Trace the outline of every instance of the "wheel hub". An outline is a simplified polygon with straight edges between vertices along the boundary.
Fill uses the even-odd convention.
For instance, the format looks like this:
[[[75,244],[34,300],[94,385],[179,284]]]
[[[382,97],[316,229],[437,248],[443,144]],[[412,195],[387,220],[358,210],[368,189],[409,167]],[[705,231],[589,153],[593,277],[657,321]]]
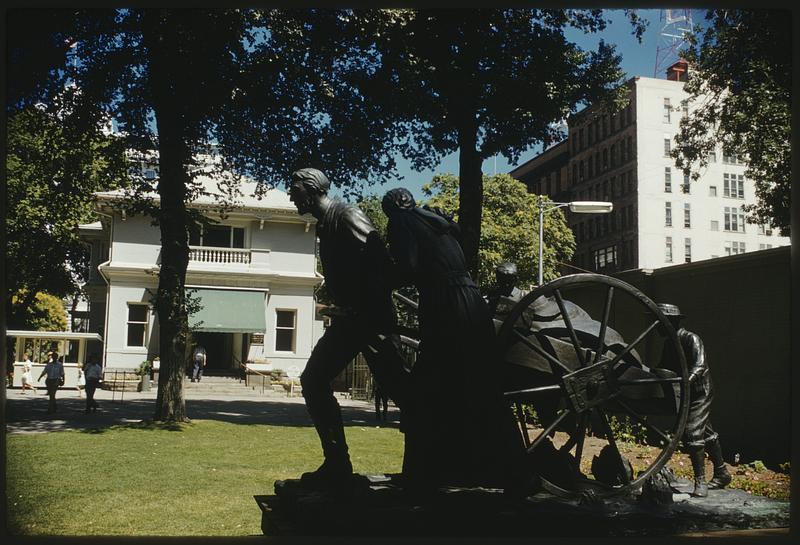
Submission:
[[[610,359],[602,359],[597,363],[580,369],[571,373],[562,376],[562,384],[573,409],[579,413],[602,403],[619,395],[619,387],[609,365]]]

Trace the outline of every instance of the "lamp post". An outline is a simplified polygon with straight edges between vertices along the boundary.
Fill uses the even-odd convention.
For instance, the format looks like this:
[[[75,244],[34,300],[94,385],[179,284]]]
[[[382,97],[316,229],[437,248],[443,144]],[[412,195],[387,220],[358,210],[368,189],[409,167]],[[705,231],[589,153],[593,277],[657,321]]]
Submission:
[[[559,202],[552,202],[548,204],[551,206],[545,206],[544,200],[540,197],[538,202],[539,218],[539,250],[538,273],[538,285],[541,286],[543,282],[543,241],[544,237],[543,224],[544,214],[551,211],[559,208],[568,206],[571,212],[578,213],[594,213],[601,214],[610,213],[613,209],[613,203],[601,201],[575,201],[563,203]]]

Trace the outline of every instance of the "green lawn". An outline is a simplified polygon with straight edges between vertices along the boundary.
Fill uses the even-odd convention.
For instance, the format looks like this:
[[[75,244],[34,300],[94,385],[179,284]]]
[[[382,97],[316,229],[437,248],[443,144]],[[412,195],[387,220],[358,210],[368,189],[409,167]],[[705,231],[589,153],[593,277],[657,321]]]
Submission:
[[[275,479],[296,478],[303,472],[315,469],[321,461],[322,454],[315,431],[310,427],[244,425],[197,419],[190,424],[170,427],[143,425],[118,426],[102,430],[73,431],[7,436],[7,479],[9,530],[16,535],[259,535],[261,514],[252,495],[272,494]],[[402,460],[403,436],[395,429],[367,427],[348,427],[346,431],[355,472],[368,473],[399,473]]]

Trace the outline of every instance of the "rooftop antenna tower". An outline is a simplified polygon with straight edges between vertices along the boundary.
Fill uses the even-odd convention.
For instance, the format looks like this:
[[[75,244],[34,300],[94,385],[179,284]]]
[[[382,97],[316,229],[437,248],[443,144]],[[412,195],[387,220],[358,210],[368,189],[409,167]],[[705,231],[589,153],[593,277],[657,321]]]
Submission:
[[[679,59],[679,51],[687,45],[686,34],[692,32],[693,27],[690,9],[662,9],[660,13],[661,28],[657,47],[654,74],[654,78],[663,77],[665,70]]]

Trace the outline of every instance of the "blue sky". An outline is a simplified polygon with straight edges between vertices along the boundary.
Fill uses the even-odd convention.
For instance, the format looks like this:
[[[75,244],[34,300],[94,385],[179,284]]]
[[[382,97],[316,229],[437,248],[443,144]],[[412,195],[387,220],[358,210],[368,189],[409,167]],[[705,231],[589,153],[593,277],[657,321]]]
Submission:
[[[611,23],[602,34],[586,35],[574,31],[566,33],[568,37],[585,49],[590,50],[596,49],[597,44],[600,39],[616,45],[618,54],[622,57],[621,66],[626,75],[626,79],[636,76],[653,77],[660,31],[663,24],[660,20],[660,10],[656,9],[638,10],[640,16],[650,22],[640,44],[631,33],[631,27],[622,10],[611,10]],[[440,173],[458,174],[458,154],[454,153],[445,157],[435,169],[419,172],[413,171],[406,160],[398,157],[398,170],[403,179],[370,188],[369,192],[382,195],[391,188],[406,186],[419,201],[423,198],[421,187],[430,181],[433,175]],[[485,160],[482,169],[484,174],[505,173],[513,169],[516,165],[510,165],[502,155]],[[537,155],[541,150],[537,147],[522,154],[517,165],[522,164]],[[695,25],[701,22],[703,11],[691,10]],[[333,194],[339,193],[334,189]]]

